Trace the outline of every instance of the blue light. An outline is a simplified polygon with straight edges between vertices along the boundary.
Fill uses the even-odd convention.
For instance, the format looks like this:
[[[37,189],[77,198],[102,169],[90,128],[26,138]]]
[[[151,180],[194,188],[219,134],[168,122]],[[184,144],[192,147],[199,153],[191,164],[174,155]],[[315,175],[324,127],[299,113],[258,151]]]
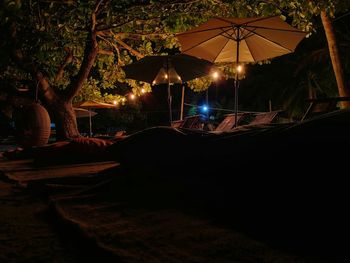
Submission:
[[[206,112],[208,111],[208,106],[204,105],[203,104],[202,109],[205,113]]]

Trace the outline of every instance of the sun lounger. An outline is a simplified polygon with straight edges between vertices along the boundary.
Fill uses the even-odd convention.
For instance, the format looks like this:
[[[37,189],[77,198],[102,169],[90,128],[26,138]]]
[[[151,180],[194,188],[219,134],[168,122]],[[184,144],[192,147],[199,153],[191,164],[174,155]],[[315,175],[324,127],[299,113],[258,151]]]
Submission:
[[[202,117],[199,115],[194,115],[192,116],[188,116],[183,119],[184,120],[175,121],[172,123],[172,127],[174,128],[178,128],[195,129],[202,129],[203,125],[200,119]]]
[[[185,120],[177,120],[172,122],[172,127],[175,128],[180,128],[184,121]]]
[[[310,103],[308,108],[301,120],[301,121],[315,117],[329,112],[335,111],[340,109],[339,104],[340,102],[345,101],[349,101],[350,99],[349,97],[335,97],[333,98],[312,99],[309,100]]]
[[[14,182],[25,187],[28,183],[39,182],[59,182],[71,181],[76,178],[81,178],[78,180],[80,183],[85,182],[98,181],[103,179],[99,174],[100,172],[117,167],[120,164],[107,157],[106,148],[114,142],[95,138],[77,138],[70,141],[66,141],[54,143],[49,145],[32,149],[24,149],[6,153],[0,161],[0,176],[7,181]]]
[[[272,123],[277,116],[280,111],[273,111],[269,112],[265,112],[257,114],[249,123],[249,125],[253,125],[268,124]]]
[[[108,161],[104,162],[95,162],[83,164],[77,164],[61,165],[51,166],[40,168],[31,167],[29,168],[26,163],[25,169],[21,169],[21,166],[15,167],[12,169],[2,170],[5,177],[20,184],[21,185],[25,185],[29,182],[33,181],[55,179],[60,178],[79,177],[83,177],[85,178],[93,176],[106,169],[117,167],[119,164],[113,161]],[[6,166],[6,162],[0,163],[0,167],[4,163]]]
[[[234,128],[235,124],[235,120],[236,118],[235,113],[231,114],[228,114],[220,124],[216,127],[214,131],[221,132],[225,131],[229,131]],[[237,124],[239,124],[243,119],[246,115],[246,113],[238,113],[237,116]]]

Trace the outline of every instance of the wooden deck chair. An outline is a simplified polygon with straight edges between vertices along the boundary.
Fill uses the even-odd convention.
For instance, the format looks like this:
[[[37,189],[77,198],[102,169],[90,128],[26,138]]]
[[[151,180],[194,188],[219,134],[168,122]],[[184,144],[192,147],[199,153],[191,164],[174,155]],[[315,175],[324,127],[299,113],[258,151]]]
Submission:
[[[185,117],[183,122],[180,126],[179,128],[196,129],[202,129],[203,126],[200,117],[202,116],[198,115],[192,115],[194,116],[189,116]]]
[[[192,116],[188,116],[186,117],[182,120],[173,121],[172,123],[172,127],[174,128],[178,128],[195,129],[202,129],[203,127],[202,123],[200,119],[200,115],[194,115]]]
[[[279,112],[280,111],[270,111],[272,112],[268,112],[260,113],[255,116],[252,121],[250,121],[249,125],[253,125],[268,124],[272,123],[273,121],[277,116]]]
[[[235,122],[235,113],[231,113],[233,114],[227,114],[223,121],[216,127],[214,131],[229,131],[234,128]],[[239,125],[240,122],[246,114],[247,113],[238,113],[237,116],[237,124]]]
[[[171,127],[174,128],[180,128],[183,124],[184,120],[175,120],[177,121],[173,121]]]
[[[306,119],[308,119],[324,114],[328,112],[339,110],[340,108],[339,102],[346,101],[350,101],[350,97],[334,97],[332,98],[311,99],[307,100],[311,103],[310,104],[307,110],[301,120],[302,121]]]

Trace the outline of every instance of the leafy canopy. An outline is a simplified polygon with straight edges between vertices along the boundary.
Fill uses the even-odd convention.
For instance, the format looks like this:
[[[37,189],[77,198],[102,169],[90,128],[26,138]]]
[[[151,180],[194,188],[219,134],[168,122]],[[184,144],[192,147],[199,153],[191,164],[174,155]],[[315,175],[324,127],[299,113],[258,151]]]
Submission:
[[[212,16],[233,17],[244,17],[278,15],[285,18],[293,25],[311,33],[313,26],[313,17],[325,8],[332,15],[335,10],[335,3],[340,5],[341,1],[294,1],[278,0],[274,1],[230,0],[210,0],[196,1],[184,0],[180,1],[132,0],[106,1],[100,0],[102,10],[97,17],[98,42],[100,51],[92,71],[83,88],[77,96],[76,100],[99,98],[108,101],[116,100],[124,104],[125,96],[132,87],[132,92],[138,95],[145,91],[150,92],[152,87],[148,84],[126,79],[121,67],[143,56],[154,54],[178,53],[181,49],[173,33],[185,31],[206,21]],[[65,90],[70,86],[81,65],[91,21],[91,15],[98,1],[86,0],[42,1],[5,0],[1,2],[0,15],[0,24],[2,33],[9,35],[16,31],[16,39],[15,43],[5,36],[0,43],[0,55],[1,59],[0,76],[0,81],[16,88],[31,80],[31,76],[11,59],[11,54],[18,52],[29,59],[28,63],[34,63],[40,66],[41,70],[47,73],[51,85],[59,90]],[[207,78],[190,82],[190,87],[198,91],[207,89],[211,81]],[[72,63],[65,67],[65,73],[57,78],[57,73],[64,59],[70,51],[73,55]],[[231,65],[222,65],[226,77],[232,77],[234,73]]]

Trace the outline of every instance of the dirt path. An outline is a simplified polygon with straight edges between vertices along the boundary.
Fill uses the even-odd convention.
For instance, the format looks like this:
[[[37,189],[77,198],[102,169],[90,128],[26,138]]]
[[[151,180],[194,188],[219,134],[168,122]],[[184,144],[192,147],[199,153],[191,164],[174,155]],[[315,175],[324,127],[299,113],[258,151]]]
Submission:
[[[76,257],[76,252],[60,239],[48,221],[47,205],[45,202],[26,193],[22,190],[18,189],[12,184],[0,180],[0,262],[4,263],[9,262],[77,262]]]

